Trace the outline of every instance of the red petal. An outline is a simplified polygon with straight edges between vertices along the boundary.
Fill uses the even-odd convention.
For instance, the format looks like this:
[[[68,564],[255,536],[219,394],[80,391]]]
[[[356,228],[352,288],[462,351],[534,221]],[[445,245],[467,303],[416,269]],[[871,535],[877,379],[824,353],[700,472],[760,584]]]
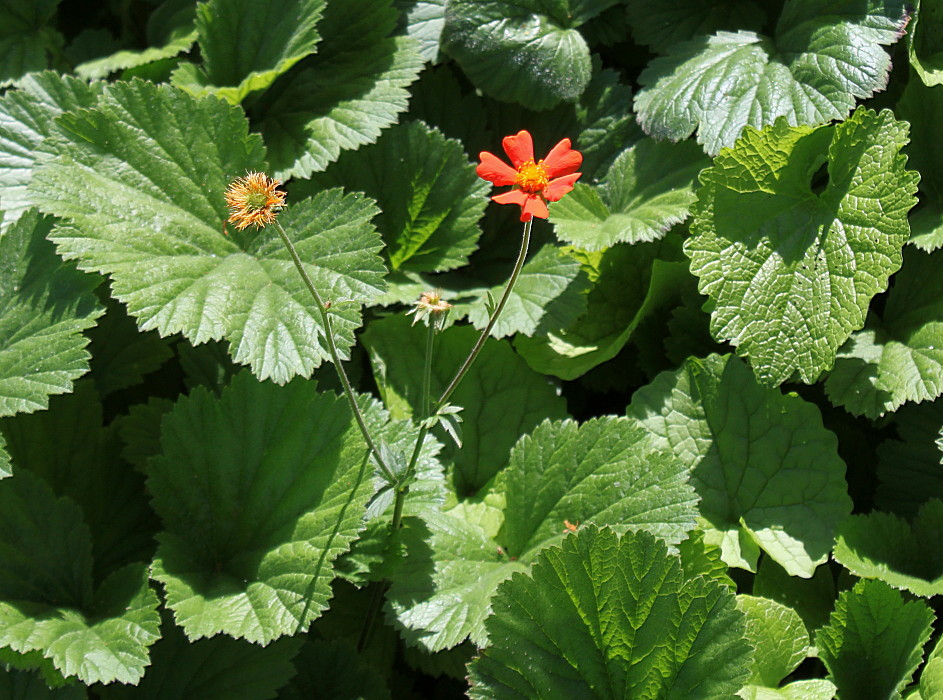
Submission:
[[[529,131],[522,130],[516,135],[505,137],[502,142],[504,149],[515,168],[519,168],[523,163],[534,160],[533,142]]]
[[[476,169],[477,174],[482,178],[491,182],[497,186],[513,185],[516,181],[517,172],[499,158],[489,152],[480,152],[479,157],[481,162]]]
[[[516,189],[508,192],[493,196],[492,200],[500,204],[517,204],[523,206],[528,199],[529,195],[521,190]]]
[[[573,190],[575,182],[581,177],[581,173],[573,173],[550,181],[543,191],[543,195],[548,201],[555,202],[559,200],[566,194]]]
[[[532,216],[545,219],[548,218],[549,212],[545,203],[538,195],[529,195],[522,208],[520,220],[525,222]]]
[[[560,176],[569,175],[579,169],[583,159],[582,154],[578,151],[571,149],[571,143],[569,138],[565,138],[555,145],[544,160],[543,165],[549,178],[555,178]]]

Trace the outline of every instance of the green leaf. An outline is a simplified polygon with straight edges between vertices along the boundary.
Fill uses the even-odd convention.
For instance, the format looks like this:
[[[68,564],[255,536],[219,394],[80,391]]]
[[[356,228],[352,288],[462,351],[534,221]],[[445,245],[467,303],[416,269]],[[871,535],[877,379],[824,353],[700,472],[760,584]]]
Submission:
[[[750,682],[755,685],[777,688],[782,680],[796,669],[807,656],[810,638],[802,620],[794,610],[771,599],[748,595],[737,596],[737,607],[745,614],[747,625],[746,638],[754,649],[754,660]]]
[[[919,693],[914,700],[930,700],[930,698],[940,697],[943,692],[943,643],[938,640],[934,648],[930,653],[922,670],[920,680]]]
[[[943,287],[939,273],[943,260],[943,254],[930,255],[918,250],[909,250],[902,270],[896,275],[882,315],[884,323],[871,316],[865,329],[854,334],[838,353],[838,358],[825,384],[827,395],[833,403],[844,406],[851,413],[875,418],[896,410],[905,402],[933,400],[943,392]]]
[[[908,29],[908,46],[910,63],[923,83],[930,87],[943,85],[943,41],[941,41],[941,30],[943,30],[943,8],[937,3],[930,0],[917,0],[915,12]]]
[[[267,700],[296,673],[292,661],[301,646],[300,639],[282,639],[264,647],[225,637],[189,642],[183,632],[173,624],[168,615],[164,620],[161,638],[152,648],[150,668],[136,688],[115,686],[102,689],[102,697],[106,700],[140,699],[149,700],[171,700],[187,698],[199,698],[203,700],[228,700],[232,698],[243,700]]]
[[[234,104],[241,102],[251,92],[268,88],[275,80],[303,58],[315,52],[320,36],[316,28],[325,6],[325,0],[271,0],[261,3],[254,0],[209,0],[198,5],[196,21],[203,67],[185,63],[176,70],[172,78],[173,84],[196,95],[214,94]]]
[[[876,472],[878,483],[875,492],[875,505],[882,510],[894,512],[905,517],[912,518],[926,500],[933,498],[943,499],[943,471],[940,466],[942,456],[938,441],[943,425],[943,402],[935,402],[930,404],[906,405],[892,416],[898,439],[887,439],[877,447],[878,462]]]
[[[136,563],[112,573],[96,590],[92,583],[92,539],[78,507],[66,498],[57,498],[39,478],[25,472],[0,482],[0,545],[6,553],[0,571],[0,645],[21,653],[40,650],[66,677],[76,676],[85,683],[137,683],[148,663],[148,648],[158,637],[157,595],[149,589],[145,566]]]
[[[768,688],[760,686],[748,685],[739,691],[738,696],[742,700],[834,700],[837,687],[832,682],[822,679],[810,679],[791,682],[781,688]]]
[[[394,5],[401,13],[401,23],[405,28],[405,35],[418,42],[420,54],[425,61],[435,63],[439,62],[441,34],[445,25],[446,10],[447,0],[394,0]]]
[[[0,86],[4,87],[27,73],[44,70],[48,67],[46,56],[47,50],[54,48],[60,49],[63,38],[49,23],[55,13],[60,0],[36,0],[25,4],[17,0],[1,0],[0,5],[0,15],[4,20],[0,26]]]
[[[451,0],[447,5],[445,26],[442,37],[446,52],[453,57],[475,86],[491,97],[504,101],[520,103],[532,109],[547,109],[562,101],[574,102],[586,88],[591,76],[590,51],[576,27],[613,4],[614,0],[596,0],[560,3],[543,0],[517,0],[513,3],[490,0]]]
[[[70,76],[62,76],[49,72],[26,76],[19,84],[19,89],[7,91],[0,99],[0,175],[2,222],[4,228],[19,217],[34,203],[27,189],[40,156],[38,148],[42,141],[56,130],[54,118],[66,111],[92,106],[100,93],[102,85],[98,83],[87,84]]]
[[[911,211],[910,221],[912,230],[910,243],[929,252],[943,246],[943,177],[938,166],[943,154],[943,146],[939,137],[939,125],[943,117],[943,87],[928,88],[921,81],[912,79],[908,83],[895,109],[896,115],[910,123],[910,142],[904,149],[909,164],[920,173],[920,198],[917,207]]]
[[[620,242],[634,243],[659,239],[674,225],[685,221],[695,200],[694,189],[696,174],[709,163],[699,148],[691,142],[677,144],[661,143],[645,138],[636,143],[617,158],[599,185],[594,187],[578,183],[575,190],[552,207],[552,219],[558,237],[585,250],[598,251]]]
[[[818,124],[846,117],[858,100],[886,87],[891,61],[883,46],[895,43],[902,34],[908,18],[904,2],[896,0],[836,0],[823,9],[812,0],[786,0],[773,37],[767,37],[748,31],[722,32],[674,45],[667,56],[652,60],[638,79],[644,87],[635,98],[635,108],[644,131],[658,139],[684,140],[698,129],[698,140],[709,154],[717,154],[724,146],[732,146],[747,125],[760,129],[784,117],[791,126]]]
[[[566,416],[566,403],[542,377],[529,369],[506,342],[489,339],[449,402],[464,407],[464,447],[458,451],[445,435],[436,431],[445,445],[442,461],[454,463],[453,484],[460,495],[473,494],[492,478],[506,463],[511,449],[521,434],[528,432],[546,418],[562,418]],[[421,386],[418,370],[425,352],[426,328],[411,325],[405,316],[393,316],[370,324],[361,338],[369,350],[374,373],[381,395],[393,418],[407,418],[420,408]],[[470,326],[450,328],[437,335],[432,367],[431,394],[437,398],[448,384],[472,348],[480,334]],[[501,406],[501,411],[485,410],[486,406]]]
[[[900,692],[909,682],[922,657],[922,649],[929,637],[934,614],[927,604],[918,600],[905,602],[899,592],[878,581],[859,581],[853,588],[840,595],[828,625],[820,630],[816,637],[819,654],[838,690],[838,697],[859,698],[900,698]]]
[[[827,563],[817,567],[812,577],[807,579],[793,576],[767,556],[760,560],[756,576],[753,581],[753,594],[776,601],[797,612],[803,620],[807,629],[811,632],[825,625],[834,607],[836,588],[830,567]]]
[[[858,577],[871,579],[879,579],[895,588],[907,590],[919,596],[928,597],[943,594],[943,558],[937,545],[943,535],[943,500],[933,499],[925,502],[910,523],[894,514],[875,511],[866,515],[853,515],[840,526],[833,557]]]
[[[406,37],[387,37],[395,24],[397,14],[388,0],[329,0],[318,29],[325,38],[318,46],[318,53],[273,86],[262,109],[260,126],[269,150],[272,164],[281,179],[308,177],[311,173],[323,170],[345,150],[351,150],[376,141],[383,129],[394,123],[408,105],[408,87],[422,70],[423,60],[412,40]]]
[[[72,392],[73,381],[88,371],[87,338],[82,335],[103,312],[93,292],[99,280],[76,271],[73,265],[63,263],[46,239],[53,222],[31,210],[24,214],[0,238],[0,299],[3,309],[0,315],[0,417],[47,408],[49,395]]]
[[[148,486],[164,526],[151,575],[164,584],[167,604],[191,641],[221,633],[263,644],[304,630],[328,606],[334,559],[346,550],[362,528],[366,504],[372,492],[370,464],[363,439],[342,397],[314,392],[310,384],[299,379],[284,387],[258,382],[243,372],[217,397],[200,388],[183,398],[163,420],[161,434],[162,453],[148,462]]]
[[[747,677],[751,654],[745,638],[744,616],[736,609],[734,595],[721,584],[703,577],[685,578],[677,557],[669,556],[664,543],[645,532],[627,533],[619,539],[611,530],[588,527],[539,555],[530,576],[518,574],[500,586],[493,602],[494,614],[486,623],[491,644],[470,664],[471,697],[481,699],[584,697],[591,698],[728,697],[740,689]]]
[[[658,446],[672,451],[690,467],[692,483],[701,499],[700,511],[705,521],[706,541],[720,544],[726,564],[754,571],[761,548],[792,575],[808,578],[829,553],[839,523],[852,511],[844,477],[845,466],[838,454],[836,436],[824,428],[818,407],[798,397],[759,385],[745,364],[733,356],[712,355],[703,360],[690,358],[678,372],[665,372],[635,394],[627,413],[641,420]]]
[[[677,0],[671,3],[660,4],[628,3],[626,10],[634,40],[660,54],[679,42],[694,39],[701,35],[714,33],[718,30],[746,29],[759,30],[764,23],[766,13],[751,0],[724,0],[705,3],[698,0]]]
[[[31,671],[21,670],[12,667],[8,668],[0,665],[0,696],[14,700],[85,700],[88,696],[85,687],[77,684],[53,689],[47,686],[46,680],[38,674]]]
[[[511,452],[510,462],[502,475],[506,502],[504,523],[496,539],[510,555],[521,561],[533,561],[538,551],[559,541],[568,530],[564,523],[591,522],[599,526],[611,525],[618,531],[643,529],[676,546],[695,525],[697,497],[688,482],[688,467],[683,461],[653,446],[642,427],[633,420],[608,416],[578,424],[574,421],[544,422],[528,435],[523,436]]]
[[[585,291],[587,286],[586,276],[581,271],[579,262],[558,247],[549,244],[542,247],[525,263],[503,310],[491,332],[492,337],[498,338],[519,334],[530,336],[555,328],[569,326],[586,311]],[[487,290],[467,290],[467,294],[477,294],[478,298],[470,302],[456,302],[453,312],[458,319],[466,314],[476,329],[482,330],[487,326],[491,313],[488,307],[489,294],[494,301],[500,298],[506,285],[506,281]]]
[[[297,675],[277,693],[279,700],[308,700],[319,697],[335,700],[387,700],[390,696],[384,678],[379,675],[375,667],[371,665],[353,648],[338,640],[332,641],[314,639],[306,642],[295,661]]]
[[[80,259],[80,268],[112,275],[113,296],[125,304],[144,330],[156,329],[164,336],[180,332],[195,344],[225,337],[236,362],[250,365],[257,376],[283,383],[297,374],[308,375],[328,356],[320,320],[309,294],[275,230],[225,232],[223,226],[228,216],[223,195],[226,185],[245,169],[264,170],[262,140],[249,134],[243,112],[213,97],[195,99],[173,88],[135,81],[110,85],[98,107],[60,118],[67,135],[47,143],[56,156],[33,177],[33,193],[47,211],[72,220],[52,234],[61,256]],[[332,189],[286,210],[279,218],[297,248],[315,284],[328,300],[367,301],[383,289],[383,264],[377,254],[381,244],[369,221],[377,213],[372,203],[361,195],[346,195]],[[352,330],[359,321],[356,305],[347,305],[333,312],[336,339],[343,352],[353,343]]]
[[[341,186],[350,191],[362,191],[377,200],[380,210],[374,221],[386,244],[386,252],[393,269],[437,272],[466,265],[481,233],[478,221],[484,212],[489,184],[478,177],[473,166],[469,163],[459,142],[445,138],[438,130],[417,122],[409,122],[387,129],[376,144],[345,154],[325,172],[314,176],[313,183],[319,187]]]
[[[918,174],[903,169],[907,159],[899,154],[907,139],[907,123],[895,121],[891,113],[859,109],[846,122],[814,128],[788,126],[785,119],[762,131],[747,129],[735,147],[716,157],[714,166],[702,172],[691,235],[684,246],[701,291],[714,301],[711,329],[716,339],[731,341],[741,355],[750,357],[759,380],[777,385],[796,373],[809,384],[833,364],[837,350],[853,330],[862,327],[871,298],[886,288],[888,277],[901,266],[901,248],[908,238],[907,211],[913,206]],[[823,187],[817,176],[827,163],[827,183]]]

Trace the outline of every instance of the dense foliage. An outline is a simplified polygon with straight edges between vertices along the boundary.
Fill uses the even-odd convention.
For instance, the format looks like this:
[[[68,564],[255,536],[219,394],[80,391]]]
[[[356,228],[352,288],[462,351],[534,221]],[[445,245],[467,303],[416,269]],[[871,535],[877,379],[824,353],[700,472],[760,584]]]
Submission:
[[[657,698],[828,699],[943,697],[943,258],[943,3],[929,0],[673,0],[105,0],[0,1],[0,696],[20,698]],[[532,227],[531,253],[481,353],[438,417],[427,414],[488,324],[523,239],[517,208],[489,204],[490,185],[475,174],[479,155],[526,128],[540,154],[567,137],[583,155],[580,182]],[[283,181],[288,200],[275,225],[238,228],[228,221],[226,186],[249,172],[267,173]],[[405,314],[432,288],[454,306],[439,333]],[[331,358],[337,351],[358,394],[347,402]],[[289,247],[329,308],[320,314]]]

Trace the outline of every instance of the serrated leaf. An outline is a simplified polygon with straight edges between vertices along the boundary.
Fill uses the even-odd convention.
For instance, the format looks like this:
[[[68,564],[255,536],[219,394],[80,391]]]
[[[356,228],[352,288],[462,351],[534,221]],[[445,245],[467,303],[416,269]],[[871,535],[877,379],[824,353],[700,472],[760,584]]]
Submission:
[[[869,579],[879,579],[895,588],[907,590],[919,596],[928,597],[943,594],[943,558],[937,545],[943,535],[943,500],[933,499],[925,502],[910,523],[894,514],[875,511],[868,515],[852,515],[840,526],[833,556],[840,563],[857,576]]]
[[[335,558],[345,551],[362,527],[366,504],[372,492],[371,468],[363,438],[343,398],[319,393],[301,379],[283,387],[257,381],[244,372],[236,377],[218,398],[199,388],[181,400],[162,421],[161,439],[162,453],[148,461],[148,483],[154,506],[164,525],[151,575],[165,586],[167,606],[191,640],[223,633],[263,644],[302,631],[327,608]]]
[[[31,210],[24,214],[0,238],[0,386],[0,417],[47,408],[50,395],[71,392],[74,381],[88,371],[87,338],[82,335],[104,311],[98,304],[93,291],[100,280],[77,272],[73,265],[63,263],[46,239],[54,221]]]
[[[764,11],[751,0],[723,0],[716,2],[705,3],[698,0],[682,0],[667,4],[654,5],[641,3],[627,3],[626,11],[632,31],[632,37],[636,42],[649,47],[656,53],[663,53],[676,43],[694,39],[700,35],[711,34],[718,30],[744,29],[749,30],[760,30],[766,18]]]
[[[0,645],[21,653],[40,650],[66,677],[76,676],[85,683],[137,683],[148,663],[148,648],[159,636],[158,596],[149,588],[145,567],[135,563],[111,574],[97,589],[92,585],[92,541],[78,506],[66,498],[57,498],[37,476],[24,472],[0,483],[0,537],[5,552],[0,579]]]
[[[578,183],[574,191],[554,205],[551,214],[558,237],[582,249],[593,251],[602,250],[620,242],[635,243],[660,239],[672,226],[685,220],[695,199],[694,188],[697,173],[709,164],[700,149],[690,142],[678,144],[660,143],[645,137],[619,155],[599,185],[594,187]]]
[[[71,220],[52,235],[62,256],[79,259],[81,268],[111,275],[113,296],[125,304],[144,330],[157,329],[163,336],[181,332],[194,344],[226,338],[235,361],[250,365],[257,376],[283,382],[296,375],[309,375],[327,356],[321,322],[309,294],[273,228],[253,233],[223,230],[228,214],[223,196],[226,185],[246,168],[264,171],[262,140],[248,133],[244,113],[215,98],[195,99],[173,88],[135,81],[112,84],[96,108],[60,117],[65,136],[46,143],[55,156],[33,177],[33,194],[46,210]],[[331,190],[289,208],[279,216],[321,294],[329,300],[367,301],[382,289],[383,264],[377,254],[381,244],[369,221],[377,211],[365,197]],[[357,305],[346,305],[333,313],[336,340],[344,352],[353,343],[352,330],[358,323]]]
[[[447,4],[445,28],[441,37],[447,53],[454,58],[475,86],[496,99],[523,104],[532,109],[549,109],[561,101],[572,102],[579,98],[590,80],[591,64],[588,47],[577,29],[585,21],[613,4],[613,0],[582,0],[564,5],[543,0],[520,0],[512,4],[491,0],[452,0]]]
[[[19,89],[7,91],[0,99],[0,174],[2,221],[3,229],[21,216],[34,203],[27,189],[39,156],[38,147],[42,141],[56,130],[54,118],[67,111],[91,106],[100,94],[102,86],[97,83],[89,85],[70,76],[62,76],[49,72],[26,76],[19,84]]]
[[[943,43],[940,39],[940,34],[943,27],[943,8],[937,3],[930,0],[916,0],[916,10],[908,28],[908,46],[910,63],[923,83],[931,87],[943,84]]]
[[[60,0],[37,0],[27,3],[23,3],[16,0],[1,0],[0,5],[0,14],[4,19],[0,33],[0,86],[6,86],[28,73],[44,70],[48,67],[46,55],[48,49],[58,48],[62,41],[62,37],[49,23],[55,13]]]
[[[389,128],[375,144],[345,154],[325,172],[314,176],[313,181],[319,187],[341,186],[350,191],[362,191],[377,201],[381,211],[373,221],[386,242],[386,253],[393,269],[438,272],[466,265],[481,233],[478,221],[484,212],[489,184],[476,175],[474,167],[468,162],[460,143],[444,137],[438,130],[417,122],[409,122]]]
[[[667,56],[654,59],[638,78],[643,87],[636,97],[635,108],[644,131],[657,138],[684,139],[698,129],[698,141],[712,155],[733,144],[746,126],[761,128],[783,118],[792,126],[821,123],[846,117],[858,99],[867,97],[886,86],[891,59],[883,47],[898,41],[908,20],[904,2],[896,0],[838,0],[823,9],[810,0],[787,0],[777,23],[775,37],[766,37],[749,31],[721,32],[672,46]]]
[[[812,383],[833,364],[837,350],[853,330],[862,327],[871,297],[886,289],[888,277],[901,266],[901,248],[908,238],[907,212],[913,205],[918,175],[904,169],[906,159],[899,154],[907,139],[907,124],[894,120],[892,113],[859,109],[846,122],[816,128],[787,126],[785,118],[760,132],[749,127],[734,148],[720,153],[713,167],[702,171],[691,236],[684,246],[701,291],[714,301],[711,328],[714,338],[731,342],[742,356],[750,357],[757,376],[766,383],[778,385],[797,372],[804,382]],[[827,163],[827,183],[824,187],[814,176]]]
[[[196,26],[203,66],[184,63],[174,72],[172,84],[196,95],[214,94],[234,104],[241,102],[251,92],[265,89],[300,60],[313,53],[320,39],[317,26],[325,6],[325,0],[269,0],[260,3],[255,0],[210,0],[197,5]]]
[[[486,622],[491,644],[470,664],[471,697],[484,699],[580,697],[649,699],[668,696],[710,698],[728,697],[739,689],[747,678],[751,652],[744,636],[743,614],[736,610],[733,593],[717,582],[702,577],[686,578],[676,557],[669,556],[664,544],[645,532],[627,533],[620,539],[610,530],[590,526],[541,553],[529,576],[519,573],[500,586],[493,603],[495,614]]]
[[[420,53],[425,61],[436,63],[439,57],[441,36],[445,23],[447,0],[394,0],[394,6],[402,13],[400,22],[404,28],[406,36],[410,37],[418,43]]]
[[[318,30],[325,38],[318,46],[318,53],[303,64],[291,75],[275,84],[264,106],[260,126],[270,153],[271,162],[280,179],[303,178],[324,169],[344,151],[375,142],[383,129],[395,122],[408,105],[408,87],[417,77],[424,64],[414,41],[406,37],[388,37],[397,19],[389,0],[329,0]]]
[[[793,575],[809,578],[818,564],[826,560],[838,525],[852,510],[844,477],[845,466],[838,454],[836,435],[823,427],[819,409],[795,395],[782,395],[778,390],[760,386],[744,363],[732,356],[712,355],[703,360],[690,358],[678,372],[665,372],[635,394],[627,413],[641,420],[657,445],[673,452],[690,466],[692,483],[700,497],[707,542],[720,543],[726,564],[755,571],[760,548]]]
[[[809,635],[802,620],[794,610],[771,599],[749,595],[738,595],[737,600],[738,608],[745,614],[747,626],[746,636],[754,650],[754,662],[752,668],[751,684],[777,689],[781,681],[796,669],[807,655],[810,641]]]
[[[922,659],[922,649],[929,637],[934,614],[924,601],[916,600],[905,602],[899,593],[880,581],[859,581],[853,588],[840,595],[828,625],[820,630],[816,637],[819,655],[829,671],[829,678],[837,685],[839,697],[898,698]]]
[[[460,495],[476,493],[507,461],[508,454],[520,435],[529,431],[545,418],[562,418],[566,416],[565,401],[538,375],[530,370],[506,342],[489,339],[463,381],[450,399],[451,404],[463,407],[463,447],[459,452],[444,435],[439,437],[446,445],[441,459],[454,464],[452,480]],[[405,316],[394,316],[370,323],[361,339],[369,350],[375,377],[383,400],[394,418],[410,417],[418,408],[421,398],[421,385],[418,371],[425,351],[426,328],[412,327]],[[432,367],[431,394],[436,398],[444,390],[471,350],[480,334],[470,326],[450,328],[437,335]],[[502,411],[484,410],[488,406],[502,406]]]

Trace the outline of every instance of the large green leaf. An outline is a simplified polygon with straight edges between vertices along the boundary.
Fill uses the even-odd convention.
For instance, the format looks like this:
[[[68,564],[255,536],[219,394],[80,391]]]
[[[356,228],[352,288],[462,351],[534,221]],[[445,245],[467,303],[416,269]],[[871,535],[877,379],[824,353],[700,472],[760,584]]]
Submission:
[[[760,560],[756,576],[753,580],[753,594],[776,601],[797,612],[810,632],[825,625],[834,607],[836,588],[830,564],[826,563],[817,567],[812,577],[807,579],[789,575],[787,571],[770,558],[765,557]]]
[[[6,553],[0,564],[0,645],[21,653],[39,651],[66,676],[76,676],[87,684],[102,682],[137,683],[148,664],[148,647],[159,637],[158,596],[149,588],[145,566],[135,563],[113,573],[96,588],[92,576],[92,541],[79,508],[67,498],[58,498],[37,476],[24,472],[0,483],[0,547]]]
[[[475,85],[488,95],[504,101],[517,102],[533,109],[547,109],[562,101],[575,102],[586,88],[592,74],[589,49],[576,27],[613,4],[615,0],[569,0],[565,3],[546,0],[517,0],[510,2],[495,0],[451,0],[447,5],[445,26],[442,37],[445,48]]]
[[[887,439],[877,447],[878,462],[876,471],[877,485],[875,492],[875,505],[882,510],[890,511],[911,519],[927,499],[935,498],[943,499],[943,470],[941,466],[941,450],[939,439],[943,425],[943,402],[938,401],[928,404],[906,405],[892,416],[898,439]]]
[[[450,404],[463,407],[463,447],[459,450],[443,432],[439,436],[446,445],[442,460],[454,463],[453,482],[460,496],[473,494],[492,478],[507,462],[509,452],[521,434],[528,432],[546,418],[562,418],[566,416],[566,403],[542,377],[529,369],[506,342],[488,339],[478,358],[450,400]],[[422,325],[411,326],[408,318],[402,315],[371,322],[363,336],[363,341],[369,350],[375,376],[381,395],[394,418],[410,417],[418,410],[421,397],[421,369],[425,350],[426,330]],[[437,398],[446,387],[476,342],[479,332],[468,326],[450,328],[437,336],[433,358],[431,382],[433,398]],[[495,406],[501,407],[500,411],[490,410]]]
[[[578,183],[574,191],[552,207],[552,220],[558,237],[585,250],[598,251],[620,242],[634,243],[662,238],[672,226],[685,220],[695,199],[694,190],[696,176],[709,162],[692,142],[678,144],[660,143],[645,137],[624,152],[616,159],[599,185],[594,187]]]
[[[314,176],[313,181],[318,186],[341,186],[348,190],[363,191],[377,201],[381,211],[373,221],[385,240],[387,256],[393,269],[436,272],[466,265],[481,233],[478,223],[488,201],[483,195],[491,188],[475,172],[457,141],[444,138],[438,130],[417,122],[409,122],[388,129],[377,143],[345,154],[325,172]]]
[[[921,173],[919,205],[911,211],[911,243],[924,250],[931,251],[943,246],[943,175],[937,165],[943,157],[943,142],[940,138],[939,126],[943,117],[943,87],[929,88],[918,80],[912,79],[908,83],[895,109],[896,115],[910,123],[910,142],[904,149],[910,165]]]
[[[692,469],[692,482],[701,499],[700,512],[706,522],[707,541],[721,544],[725,563],[755,571],[759,550],[763,550],[794,576],[811,577],[816,566],[828,557],[838,524],[852,511],[844,476],[845,466],[838,454],[836,436],[824,428],[818,407],[801,399],[758,384],[746,364],[734,357],[712,355],[703,360],[690,358],[678,372],[665,372],[635,394],[627,413],[640,419],[658,445],[675,452]]]
[[[92,291],[100,280],[78,272],[72,264],[64,264],[46,238],[53,224],[52,219],[38,214],[34,210],[26,213],[0,237],[0,386],[0,417],[22,412],[28,413],[47,407],[49,395],[71,392],[74,380],[88,371],[87,339],[82,334],[104,312]],[[9,471],[0,467],[0,476],[9,475]]]
[[[4,87],[29,72],[41,71],[47,67],[46,50],[61,49],[62,37],[49,23],[55,13],[60,0],[35,0],[25,3],[15,0],[0,0],[0,15],[3,19],[0,29],[0,86]]]
[[[664,543],[645,532],[627,533],[620,539],[610,530],[589,527],[541,553],[529,576],[519,573],[500,586],[493,602],[495,613],[486,623],[491,644],[470,664],[471,697],[492,700],[507,698],[626,698],[651,699],[665,697],[727,698],[738,691],[748,677],[751,649],[744,637],[744,616],[736,609],[734,595],[723,585],[704,577],[685,577],[678,558],[669,555]]]
[[[437,63],[440,52],[440,41],[445,22],[447,0],[394,0],[394,6],[402,12],[400,22],[404,27],[406,35],[414,40],[419,44],[420,52],[424,60]]]
[[[929,637],[934,614],[927,604],[918,600],[905,602],[899,593],[880,581],[859,581],[853,588],[840,595],[828,625],[820,630],[816,637],[819,653],[838,689],[838,698],[901,698],[900,692],[909,682],[922,657],[922,649]]]
[[[407,37],[387,37],[394,27],[397,14],[388,0],[329,0],[318,28],[325,38],[318,46],[317,54],[298,66],[297,70],[276,83],[260,108],[262,132],[270,152],[271,161],[280,178],[303,177],[324,169],[344,151],[375,142],[383,129],[395,122],[408,105],[408,88],[424,65],[415,43]]]
[[[933,400],[943,392],[943,284],[940,273],[943,269],[943,254],[930,255],[910,248],[901,272],[896,275],[882,315],[883,322],[872,314],[865,329],[855,333],[839,351],[835,365],[825,384],[829,399],[854,414],[875,418],[896,410],[905,402]]]
[[[203,66],[184,63],[174,73],[173,84],[197,95],[214,94],[236,104],[252,92],[268,88],[278,76],[288,71],[294,64],[314,52],[320,38],[316,28],[325,6],[325,0],[268,0],[264,3],[253,0],[209,0],[198,5],[196,23]]]
[[[938,544],[943,536],[943,501],[934,498],[923,505],[910,523],[893,514],[876,511],[866,515],[853,515],[840,526],[833,558],[861,578],[877,578],[895,588],[907,590],[917,595],[927,597],[943,594],[943,559]]]
[[[213,97],[197,99],[170,87],[138,82],[112,84],[96,108],[60,117],[66,135],[46,142],[55,156],[33,177],[33,195],[46,211],[72,220],[51,235],[63,257],[80,259],[80,268],[112,275],[114,297],[124,302],[143,330],[155,328],[163,335],[181,332],[195,344],[225,337],[235,361],[250,365],[257,376],[283,382],[298,374],[307,375],[328,356],[319,315],[286,250],[271,227],[260,232],[224,230],[228,214],[223,196],[227,183],[246,169],[264,170],[264,153],[260,138],[249,134],[244,113]],[[330,190],[285,211],[280,217],[322,295],[331,300],[367,301],[382,289],[384,269],[377,252],[382,244],[369,221],[377,212],[369,199]],[[338,342],[345,351],[353,342],[352,329],[359,323],[357,304],[336,305],[333,315]]]
[[[724,146],[732,146],[746,125],[761,128],[784,117],[791,126],[821,123],[846,117],[858,99],[867,97],[886,86],[891,59],[883,47],[899,40],[908,19],[903,0],[833,0],[823,7],[815,0],[786,0],[773,37],[765,37],[750,31],[721,32],[672,46],[667,56],[653,60],[638,79],[645,88],[636,96],[635,107],[644,130],[657,138],[684,139],[698,129],[698,140],[709,154],[717,154]]]
[[[932,0],[916,0],[916,11],[908,29],[908,42],[910,63],[924,84],[931,87],[943,84],[943,41],[941,41],[941,30],[943,30],[943,6]]]
[[[708,2],[697,0],[677,0],[671,3],[654,4],[638,2],[627,3],[627,14],[634,40],[658,53],[663,53],[675,44],[720,30],[742,29],[759,30],[765,21],[764,13],[753,0],[723,0]]]
[[[221,633],[265,644],[281,636],[301,632],[328,607],[334,559],[346,550],[362,528],[366,503],[372,492],[372,467],[360,432],[343,398],[316,392],[310,383],[298,380],[284,387],[260,382],[243,372],[217,397],[199,388],[178,403],[162,422],[161,438],[162,454],[149,460],[147,483],[164,526],[151,575],[165,585],[167,604],[191,641]]]
[[[715,338],[731,341],[741,355],[750,357],[757,376],[766,383],[779,384],[796,373],[809,384],[833,364],[836,352],[852,331],[863,326],[870,298],[886,288],[888,277],[901,266],[901,250],[909,235],[907,212],[913,206],[918,174],[903,169],[907,159],[899,154],[907,139],[907,124],[896,121],[891,113],[860,109],[846,121],[830,127],[790,127],[784,118],[760,132],[749,127],[734,148],[716,157],[714,166],[702,172],[691,235],[684,245],[701,290],[715,302],[711,326]],[[827,164],[827,185],[819,181],[820,167]]]
[[[69,76],[60,76],[50,71],[28,76],[19,83],[19,89],[7,91],[0,99],[0,186],[2,190],[0,197],[1,222],[4,227],[21,216],[33,203],[27,189],[39,156],[38,148],[41,142],[55,130],[55,117],[66,111],[92,106],[101,91],[101,83],[88,84]]]

